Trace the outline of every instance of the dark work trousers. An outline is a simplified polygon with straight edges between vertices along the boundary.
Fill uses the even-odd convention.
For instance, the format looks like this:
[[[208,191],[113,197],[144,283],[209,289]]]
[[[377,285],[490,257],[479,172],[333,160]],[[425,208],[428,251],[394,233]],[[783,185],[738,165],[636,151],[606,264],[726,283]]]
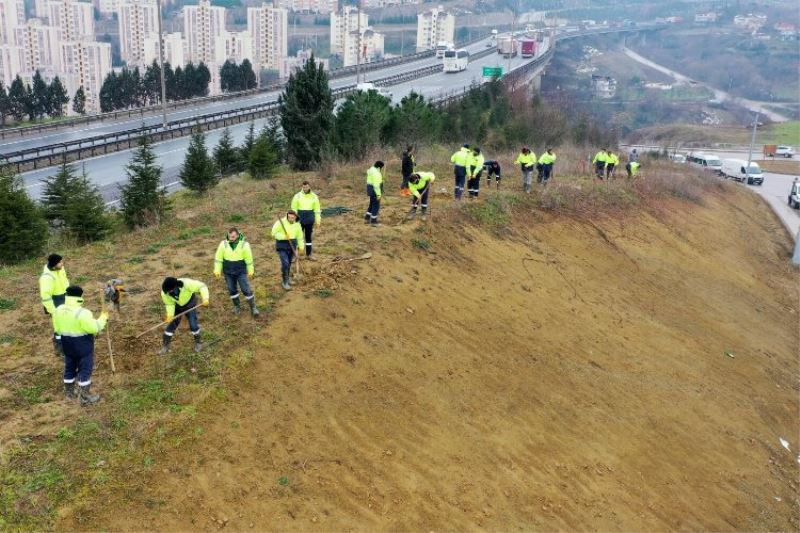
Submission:
[[[239,293],[240,288],[243,295],[244,293],[245,298],[249,300],[253,298],[253,293],[246,271],[241,271],[237,273],[224,273],[226,283],[231,299],[236,299],[238,303]]]
[[[314,222],[309,223],[300,223],[304,234],[305,248],[306,256],[309,257],[312,255],[313,249],[313,242],[312,242],[314,226]]]
[[[499,188],[499,184],[502,178],[500,173],[494,174],[493,170],[488,170],[487,173],[487,183],[490,187],[491,185],[493,176],[495,178],[498,186]]]
[[[468,192],[470,197],[479,197],[480,182],[480,178],[482,177],[482,171],[479,171],[472,177],[468,181],[467,186]]]
[[[276,241],[276,252],[278,253],[281,264],[281,271],[284,276],[288,276],[290,272],[292,262],[294,258],[294,254],[293,247],[296,247],[296,239],[291,241],[285,240],[280,240]]]
[[[430,187],[429,183],[421,192],[419,200],[416,196],[412,196],[412,209],[416,212],[417,207],[421,205],[423,214],[426,212],[428,205],[428,195]]]
[[[455,187],[454,192],[454,196],[456,200],[460,200],[462,196],[465,187],[467,170],[465,166],[456,165],[454,167]]]
[[[66,293],[58,295],[52,295],[53,304],[55,308],[57,308],[65,303]],[[54,332],[53,335],[53,339],[55,343],[60,343],[61,339],[61,335],[59,335]],[[43,308],[46,315],[50,315],[45,308]]]
[[[378,218],[380,207],[380,201],[372,185],[367,185],[367,194],[369,197],[369,205],[367,211],[365,215],[365,221],[374,224],[378,224]]]
[[[93,369],[93,346],[92,350],[82,355],[71,350],[65,350],[64,364],[65,362],[63,383],[74,383],[77,379],[79,386],[85,386],[91,384],[91,377]]]
[[[195,336],[200,334],[200,330],[198,314],[196,308],[185,315],[188,321],[191,332]],[[179,315],[166,326],[164,334],[168,336],[172,337],[179,326],[183,317]],[[197,299],[194,294],[185,306],[175,305],[175,316],[197,305]]]
[[[606,167],[606,178],[609,179],[611,178],[615,167],[615,164],[607,164]]]
[[[627,163],[625,167],[627,174],[627,176],[629,179],[633,177],[631,163]]]
[[[541,164],[541,183],[546,184],[550,178],[552,173],[553,163],[547,163],[545,164]]]
[[[595,165],[595,170],[596,176],[597,178],[602,180],[604,178],[605,162],[602,162],[598,161]]]
[[[411,174],[403,174],[402,177],[401,190],[404,189],[408,189],[409,185],[409,179]]]

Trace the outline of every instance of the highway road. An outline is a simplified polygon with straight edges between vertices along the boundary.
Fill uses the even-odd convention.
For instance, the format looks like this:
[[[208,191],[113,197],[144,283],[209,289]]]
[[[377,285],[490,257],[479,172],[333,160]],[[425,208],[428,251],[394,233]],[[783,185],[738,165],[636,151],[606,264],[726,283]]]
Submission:
[[[5,139],[0,141],[0,153],[7,153],[32,148],[40,147],[110,133],[123,131],[147,125],[159,125],[162,121],[161,115],[148,115],[144,117],[122,119],[112,122],[99,122],[81,126],[75,129],[51,131],[38,136]],[[198,115],[232,110],[262,103],[277,101],[281,91],[273,91],[241,98],[208,103],[175,110],[168,115],[168,121],[194,117]],[[430,57],[365,73],[367,81],[403,73],[441,62],[440,58]],[[355,75],[331,80],[330,85],[332,89],[354,85],[356,81]],[[485,49],[488,38],[466,47],[472,54]]]

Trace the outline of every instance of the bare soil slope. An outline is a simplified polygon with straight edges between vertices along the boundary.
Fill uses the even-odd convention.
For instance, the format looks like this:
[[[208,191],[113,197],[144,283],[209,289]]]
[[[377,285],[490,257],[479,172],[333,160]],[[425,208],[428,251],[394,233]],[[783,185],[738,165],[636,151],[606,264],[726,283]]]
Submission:
[[[459,210],[438,211],[434,234],[418,222],[367,230],[353,219],[329,221],[319,239],[323,246],[374,252],[371,261],[312,266],[304,284],[281,301],[268,326],[230,356],[252,355],[247,369],[226,379],[228,393],[210,409],[199,412],[181,440],[168,433],[153,464],[130,468],[62,515],[61,530],[286,530],[290,531],[525,530],[798,530],[798,278],[787,262],[789,244],[755,197],[732,189],[700,206],[670,200],[659,217],[643,214],[588,223],[519,215],[499,234],[468,222]],[[400,205],[386,218],[397,222]],[[788,440],[791,452],[780,446],[779,437]],[[361,197],[344,201],[361,206]]]

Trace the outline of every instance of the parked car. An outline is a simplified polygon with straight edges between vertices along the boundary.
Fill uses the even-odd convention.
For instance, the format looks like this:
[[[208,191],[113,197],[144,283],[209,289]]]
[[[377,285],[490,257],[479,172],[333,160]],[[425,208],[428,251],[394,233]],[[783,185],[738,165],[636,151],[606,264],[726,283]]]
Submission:
[[[751,161],[748,168],[747,160],[737,159],[723,159],[720,173],[726,178],[730,178],[751,185],[763,185],[763,174],[758,164]]]
[[[800,181],[796,177],[791,186],[788,198],[788,205],[795,209],[800,209]]]

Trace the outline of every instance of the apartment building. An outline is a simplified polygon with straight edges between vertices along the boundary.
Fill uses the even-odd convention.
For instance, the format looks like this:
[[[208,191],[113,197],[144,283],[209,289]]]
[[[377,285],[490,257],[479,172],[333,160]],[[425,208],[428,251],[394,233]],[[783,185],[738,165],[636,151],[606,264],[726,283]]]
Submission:
[[[289,11],[307,13],[326,14],[337,11],[338,1],[336,0],[276,0],[275,3],[276,7],[287,9]]]
[[[264,3],[261,7],[247,9],[248,20],[248,31],[253,40],[252,53],[252,62],[257,73],[263,69],[269,69],[280,70],[283,59],[288,55],[288,12],[286,8],[276,7],[271,4]]]
[[[15,45],[0,45],[0,82],[2,82],[6,89],[10,86],[14,79],[21,71],[21,57],[20,48]]]
[[[438,42],[442,41],[453,43],[455,32],[455,17],[446,11],[440,6],[418,14],[417,41],[417,52],[435,48]]]
[[[88,2],[79,2],[75,0],[48,0],[47,5],[47,16],[48,24],[57,28],[60,30],[60,38],[62,42],[73,41],[84,39],[94,39],[95,30],[93,12],[93,5]]]
[[[74,94],[79,87],[83,87],[87,97],[86,104],[87,112],[100,112],[99,95],[104,79],[111,70],[111,44],[84,40],[61,43],[61,55],[60,60],[64,73],[64,83],[70,96]]]
[[[47,78],[52,78],[56,72],[62,71],[60,60],[60,47],[59,28],[45,25],[38,19],[29,19],[25,24],[15,29],[14,36],[15,43],[19,49],[20,60],[19,65],[19,71],[23,78],[31,78],[37,69]]]
[[[345,50],[342,58],[344,67],[360,64],[368,63],[382,59],[384,52],[384,36],[370,28],[366,28],[362,30],[360,40],[358,30],[350,31],[345,37]],[[359,44],[360,46],[360,60],[359,57]]]
[[[181,32],[168,33],[164,35],[164,51],[165,61],[174,67],[183,65],[187,63],[185,50],[186,45]],[[150,65],[155,61],[160,64],[160,55],[158,39],[158,33],[149,36],[145,39],[144,48],[144,56],[143,60],[146,65]]]
[[[225,59],[230,60],[238,64],[247,59],[253,62],[254,53],[253,50],[253,39],[250,31],[243,31],[241,32],[226,32],[224,39],[225,45]]]
[[[209,0],[199,0],[198,5],[187,5],[183,7],[184,30],[183,34],[186,41],[186,61],[197,64],[201,62],[206,64],[213,72],[212,65],[217,66],[225,62],[225,44],[224,39],[225,29],[226,9],[222,7],[212,6]]]
[[[299,50],[296,56],[292,57],[285,57],[282,61],[279,73],[280,77],[284,79],[289,77],[294,71],[300,68],[303,68],[313,53],[313,50],[307,49],[309,50]],[[324,69],[329,70],[329,61],[325,59],[314,58],[316,63],[322,63]]]
[[[25,9],[23,0],[0,0],[0,45],[14,45],[14,32],[16,28],[25,24]]]
[[[158,6],[155,0],[120,0],[117,9],[117,15],[119,27],[120,51],[121,58],[129,67],[146,65],[145,43],[148,38],[158,33]]]
[[[345,40],[347,35],[354,31],[363,30],[368,27],[369,18],[366,13],[361,12],[359,18],[359,11],[354,6],[344,6],[340,13],[332,12],[330,16],[330,54],[345,55]]]

